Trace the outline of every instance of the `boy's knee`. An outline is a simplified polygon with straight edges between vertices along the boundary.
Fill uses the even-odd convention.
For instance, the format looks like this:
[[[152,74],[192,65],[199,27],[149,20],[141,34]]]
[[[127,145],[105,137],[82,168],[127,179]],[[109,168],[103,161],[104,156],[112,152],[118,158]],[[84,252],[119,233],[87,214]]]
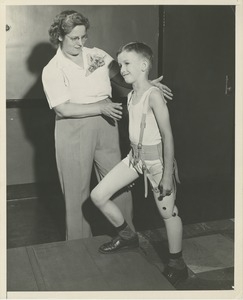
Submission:
[[[94,188],[91,192],[90,196],[92,201],[95,205],[99,207],[101,204],[102,199],[99,192],[98,192],[97,188]]]
[[[165,220],[175,217],[179,216],[178,215],[178,210],[176,206],[172,207],[174,208],[172,209],[169,207],[165,205],[164,205],[160,207],[160,213],[163,219]]]

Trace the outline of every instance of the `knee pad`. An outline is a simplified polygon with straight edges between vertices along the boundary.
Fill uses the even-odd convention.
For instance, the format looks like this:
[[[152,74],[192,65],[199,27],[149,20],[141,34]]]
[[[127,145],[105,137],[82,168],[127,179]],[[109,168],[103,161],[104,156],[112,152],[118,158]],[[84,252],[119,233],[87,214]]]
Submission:
[[[159,210],[161,215],[164,220],[172,218],[178,216],[178,210],[176,206],[174,204],[172,208],[168,205],[163,205],[163,204],[161,205]]]

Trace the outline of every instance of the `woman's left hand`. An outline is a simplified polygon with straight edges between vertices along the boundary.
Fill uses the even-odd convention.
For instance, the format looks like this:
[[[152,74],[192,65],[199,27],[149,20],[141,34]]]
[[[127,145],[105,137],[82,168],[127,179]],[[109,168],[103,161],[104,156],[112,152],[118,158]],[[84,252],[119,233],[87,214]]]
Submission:
[[[160,77],[151,81],[151,84],[157,87],[161,90],[163,94],[166,99],[172,100],[173,96],[171,89],[165,85],[159,82],[162,81],[163,77],[164,76],[160,76]]]

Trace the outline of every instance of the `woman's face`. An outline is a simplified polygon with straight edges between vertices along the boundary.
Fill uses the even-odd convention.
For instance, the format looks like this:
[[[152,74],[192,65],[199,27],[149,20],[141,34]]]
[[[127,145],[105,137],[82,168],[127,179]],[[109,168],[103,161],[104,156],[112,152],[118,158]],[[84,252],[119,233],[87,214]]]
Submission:
[[[86,29],[84,25],[76,25],[78,26],[74,27],[70,33],[65,35],[64,37],[59,37],[60,43],[61,41],[61,48],[63,52],[69,55],[76,56],[80,54],[82,50],[82,48],[87,39],[87,33]]]

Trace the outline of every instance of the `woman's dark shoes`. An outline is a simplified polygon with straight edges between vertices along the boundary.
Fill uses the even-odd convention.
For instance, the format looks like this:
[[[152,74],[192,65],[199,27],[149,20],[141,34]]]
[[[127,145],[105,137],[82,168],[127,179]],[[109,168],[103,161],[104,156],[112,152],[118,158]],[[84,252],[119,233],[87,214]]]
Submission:
[[[100,246],[99,251],[100,252],[104,254],[115,253],[120,251],[125,250],[133,249],[139,247],[139,240],[137,235],[134,235],[134,237],[128,239],[124,239],[118,235],[109,242],[106,243]]]
[[[187,279],[188,277],[188,269],[186,265],[185,266],[183,269],[177,269],[168,265],[164,268],[163,274],[172,285],[176,285],[180,282]]]

